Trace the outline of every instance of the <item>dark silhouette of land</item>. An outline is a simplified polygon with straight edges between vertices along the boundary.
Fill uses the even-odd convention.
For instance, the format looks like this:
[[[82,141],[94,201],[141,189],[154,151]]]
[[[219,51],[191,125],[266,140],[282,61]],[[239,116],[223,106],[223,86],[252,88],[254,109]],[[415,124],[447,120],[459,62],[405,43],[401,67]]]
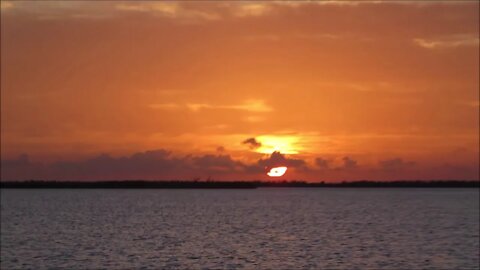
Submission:
[[[277,187],[291,187],[314,188],[330,187],[339,188],[479,188],[480,181],[450,180],[420,181],[368,181],[338,182],[334,183],[330,182],[281,181],[179,181],[156,181],[134,180],[96,181],[92,182],[80,181],[58,181],[31,180],[27,181],[0,181],[0,188],[36,189],[47,188],[81,188],[122,189],[140,189],[144,188],[159,189],[247,189]]]

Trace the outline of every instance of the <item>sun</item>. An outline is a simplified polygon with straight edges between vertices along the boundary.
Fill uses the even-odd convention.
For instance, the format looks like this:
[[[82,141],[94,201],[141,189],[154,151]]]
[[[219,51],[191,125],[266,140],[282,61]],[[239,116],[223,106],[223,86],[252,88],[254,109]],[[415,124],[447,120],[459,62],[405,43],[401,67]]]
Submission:
[[[286,172],[287,171],[287,167],[281,166],[283,167],[277,167],[271,168],[267,175],[271,177],[279,177],[283,176]]]

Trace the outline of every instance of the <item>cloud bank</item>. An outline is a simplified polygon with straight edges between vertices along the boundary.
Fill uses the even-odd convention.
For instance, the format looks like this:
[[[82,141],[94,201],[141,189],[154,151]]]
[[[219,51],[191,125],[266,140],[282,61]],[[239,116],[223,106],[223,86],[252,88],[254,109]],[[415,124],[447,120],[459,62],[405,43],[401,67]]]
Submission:
[[[164,149],[138,152],[128,156],[113,157],[107,153],[83,160],[73,161],[59,161],[48,164],[31,161],[28,155],[24,154],[15,159],[1,161],[1,181],[38,179],[63,180],[174,180],[208,179],[229,180],[250,180],[269,179],[264,175],[270,168],[280,166],[287,166],[294,177],[285,179],[299,179],[307,173],[316,177],[313,181],[340,179],[350,173],[356,174],[360,172],[367,173],[370,179],[390,180],[447,179],[478,180],[478,167],[463,166],[452,164],[442,164],[431,167],[424,167],[416,171],[415,178],[403,177],[411,174],[418,167],[416,163],[398,158],[389,159],[380,161],[376,167],[359,166],[355,160],[350,157],[337,158],[344,164],[339,167],[330,166],[331,160],[320,158],[315,159],[315,164],[310,165],[306,160],[287,156],[279,152],[274,152],[267,157],[261,158],[252,163],[237,160],[230,155],[221,153],[217,154],[191,155],[178,156]],[[408,170],[408,174],[401,173]]]

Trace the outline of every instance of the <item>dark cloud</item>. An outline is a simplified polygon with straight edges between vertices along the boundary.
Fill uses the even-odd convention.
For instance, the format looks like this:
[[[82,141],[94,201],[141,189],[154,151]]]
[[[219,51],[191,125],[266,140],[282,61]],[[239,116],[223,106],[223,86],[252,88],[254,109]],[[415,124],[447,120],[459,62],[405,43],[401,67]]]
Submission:
[[[232,179],[228,176],[243,175],[242,179],[250,179],[264,173],[267,169],[277,166],[285,166],[295,169],[304,173],[310,171],[304,159],[291,158],[279,152],[274,152],[269,156],[247,164],[233,158],[229,155],[221,154],[189,155],[179,156],[165,150],[155,150],[135,153],[128,156],[115,157],[108,154],[102,154],[88,159],[76,161],[61,161],[48,164],[44,164],[30,160],[29,156],[24,154],[15,159],[1,161],[1,181],[14,180],[45,179],[56,180],[133,180],[137,179],[156,180],[167,180],[201,178],[213,176],[217,179]],[[413,161],[405,161],[399,157],[380,161],[378,169],[373,170],[370,176],[380,180],[397,179],[438,179],[453,180],[457,179],[470,180],[478,180],[479,174],[479,168],[477,164],[459,164],[425,165],[419,168]],[[345,155],[343,159],[343,165],[339,167],[333,167],[328,160],[317,158],[315,162],[318,168],[326,168],[322,172],[322,177],[333,178],[351,170],[356,176],[358,167],[357,161]],[[408,175],[403,173],[408,171]]]
[[[174,172],[178,172],[188,169],[188,157],[179,158],[173,157],[169,151],[162,149],[136,153],[130,156],[122,157],[112,157],[106,153],[93,158],[82,161],[72,162],[58,162],[54,163],[49,166],[49,176],[56,179],[119,179],[117,178],[132,179],[139,178],[152,179],[159,178]]]
[[[393,158],[395,159],[391,159],[380,161],[379,164],[381,170],[388,171],[398,171],[414,166],[416,163],[412,161],[404,161],[400,158]]]
[[[241,172],[245,171],[246,166],[242,163],[234,160],[228,155],[212,155],[210,154],[198,156],[189,155],[180,157],[173,156],[171,152],[162,149],[135,153],[129,156],[117,157],[113,157],[108,154],[103,154],[89,159],[78,161],[61,161],[46,165],[39,163],[32,163],[25,154],[14,160],[2,160],[1,180],[53,179],[66,180],[82,180],[125,179],[166,179],[181,178],[186,179],[200,175],[205,175]]]
[[[248,145],[251,149],[255,149],[261,147],[262,144],[258,141],[257,142],[256,138],[252,137],[253,138],[249,138],[243,141],[242,144],[244,144]]]
[[[291,168],[306,170],[308,169],[305,161],[301,159],[295,159],[289,158],[279,152],[275,151],[267,158],[258,160],[255,164],[248,164],[244,165],[245,172],[252,173],[264,173],[268,169],[274,167],[285,166]]]
[[[2,167],[4,166],[14,168],[19,168],[30,165],[29,157],[27,154],[23,154],[19,156],[18,159],[10,160],[2,160],[2,164],[1,162]]]
[[[350,158],[350,157],[347,156],[342,159],[344,163],[342,168],[340,169],[348,169],[346,170],[352,169],[356,169],[358,167],[357,162],[357,161]]]
[[[315,159],[315,164],[319,167],[323,169],[328,169],[329,167],[329,163],[330,161],[319,157]]]
[[[480,181],[480,166],[474,164],[470,165],[463,165],[457,164],[445,163],[441,165],[434,167],[432,175],[435,175],[435,178],[440,179],[448,179],[446,180],[455,179],[462,179],[467,180],[471,179],[473,180]]]
[[[228,155],[217,155],[219,156],[209,154],[197,157],[192,157],[193,164],[199,168],[211,171],[234,171],[238,170],[244,166],[241,162],[235,161]]]
[[[174,155],[169,151],[160,149],[142,152],[138,152],[128,156],[114,157],[108,154],[103,154],[83,160],[75,161],[60,161],[49,164],[31,162],[27,155],[22,155],[18,159],[2,161],[1,180],[10,180],[46,179],[59,180],[105,180],[154,179],[190,179],[194,177],[204,177],[209,176],[220,177],[233,173],[243,173],[247,179],[249,174],[264,173],[266,168],[278,166],[286,166],[290,168],[301,168],[306,170],[307,166],[304,160],[287,157],[279,152],[273,152],[268,158],[260,159],[255,163],[249,165],[234,159],[229,155],[221,154],[192,155],[178,156]]]
[[[21,154],[18,159],[6,160],[1,160],[0,167],[0,180],[10,180],[25,179],[23,180],[42,177],[45,175],[45,169],[43,165],[30,162],[29,155]]]
[[[258,165],[265,167],[275,167],[279,166],[296,167],[301,167],[306,165],[305,161],[300,159],[296,159],[288,158],[284,155],[279,152],[276,151],[271,154],[269,158],[265,159],[261,159],[258,161]]]

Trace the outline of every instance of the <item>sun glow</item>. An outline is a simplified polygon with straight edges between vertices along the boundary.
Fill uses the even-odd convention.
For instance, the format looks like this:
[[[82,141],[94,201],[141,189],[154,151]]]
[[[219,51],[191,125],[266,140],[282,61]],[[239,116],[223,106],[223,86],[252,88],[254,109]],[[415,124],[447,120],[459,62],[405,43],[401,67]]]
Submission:
[[[283,167],[277,167],[271,168],[267,175],[271,177],[279,177],[284,175],[287,170],[287,167],[281,166]]]
[[[265,136],[261,136],[257,137],[258,141],[263,144],[254,151],[265,154],[270,154],[276,151],[280,152],[283,154],[298,154],[300,147],[297,145],[298,139],[296,136],[271,136],[267,135]]]

